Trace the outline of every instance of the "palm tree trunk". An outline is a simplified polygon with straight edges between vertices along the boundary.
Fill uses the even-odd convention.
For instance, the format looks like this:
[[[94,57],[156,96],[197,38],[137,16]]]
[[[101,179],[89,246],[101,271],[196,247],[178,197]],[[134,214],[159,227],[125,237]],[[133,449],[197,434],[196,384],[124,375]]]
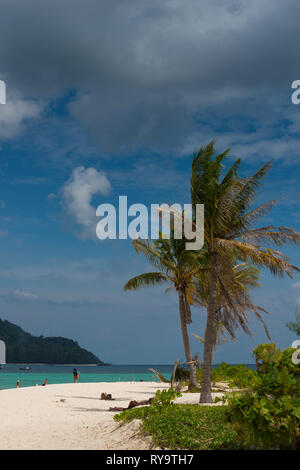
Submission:
[[[185,308],[184,292],[178,290],[179,302],[179,309],[182,335],[184,347],[185,352],[186,360],[188,364],[190,372],[189,389],[194,388],[198,388],[198,385],[196,371],[196,367],[193,361],[192,355],[190,350],[190,346],[188,333],[186,321]]]
[[[204,343],[204,356],[203,373],[200,398],[200,403],[212,403],[211,386],[211,371],[216,341],[216,322],[217,300],[217,262],[216,255],[212,254],[211,258],[210,281],[210,286],[209,299],[207,313],[207,319]]]

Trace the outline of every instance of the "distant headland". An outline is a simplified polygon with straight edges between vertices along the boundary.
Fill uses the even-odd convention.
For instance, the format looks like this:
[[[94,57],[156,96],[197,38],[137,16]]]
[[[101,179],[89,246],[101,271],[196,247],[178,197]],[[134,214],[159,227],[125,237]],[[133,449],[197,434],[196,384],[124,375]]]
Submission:
[[[83,348],[81,348],[77,342],[63,337],[54,337],[34,336],[24,330],[20,327],[6,320],[0,320],[0,340],[4,341],[6,345],[6,363],[23,363],[66,364],[93,364],[101,366],[108,365],[92,353]]]

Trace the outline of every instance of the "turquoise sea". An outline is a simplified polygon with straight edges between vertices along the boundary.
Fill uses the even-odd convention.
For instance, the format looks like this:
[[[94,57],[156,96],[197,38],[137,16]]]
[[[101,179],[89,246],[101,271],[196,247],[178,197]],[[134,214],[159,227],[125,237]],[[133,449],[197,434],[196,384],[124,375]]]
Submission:
[[[79,373],[79,382],[115,382],[119,381],[123,382],[140,381],[152,381],[157,379],[149,368],[157,369],[161,373],[170,379],[173,368],[173,365],[116,365],[104,366],[82,365],[67,365],[23,364],[5,364],[0,371],[0,389],[7,389],[16,387],[17,380],[20,380],[21,387],[28,387],[43,383],[45,378],[48,378],[48,384],[73,383],[73,368],[76,367]],[[18,369],[24,366],[31,366],[31,371],[22,371]],[[255,365],[251,364],[247,364],[248,367],[255,369]]]

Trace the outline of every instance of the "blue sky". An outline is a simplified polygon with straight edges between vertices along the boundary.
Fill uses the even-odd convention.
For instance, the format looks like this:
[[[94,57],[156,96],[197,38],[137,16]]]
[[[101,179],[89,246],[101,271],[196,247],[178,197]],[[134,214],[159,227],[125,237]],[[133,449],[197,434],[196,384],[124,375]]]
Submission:
[[[300,172],[300,107],[291,103],[291,82],[300,78],[297,54],[299,4],[294,0],[278,1],[274,10],[272,0],[180,2],[176,0],[143,2],[53,1],[42,5],[36,0],[21,2],[0,0],[0,78],[7,84],[7,105],[0,105],[0,278],[1,317],[16,323],[32,333],[71,337],[106,361],[117,363],[168,363],[183,355],[176,296],[159,288],[134,293],[121,291],[129,277],[149,269],[144,259],[136,254],[129,240],[100,241],[95,239],[95,208],[103,202],[116,204],[120,195],[127,195],[129,203],[189,203],[189,176],[193,152],[216,137],[219,151],[232,147],[228,163],[235,157],[242,157],[242,173],[247,176],[273,157],[274,164],[258,197],[258,203],[279,197],[280,203],[262,223],[300,228],[299,190]],[[266,319],[272,339],[285,348],[295,339],[284,324],[291,320],[300,297],[300,279],[274,279],[267,273],[262,273],[262,288],[252,293],[255,301],[271,313]],[[253,339],[240,333],[237,340],[218,347],[215,360],[252,362],[251,351],[257,343],[266,341],[263,327],[253,319],[250,323]],[[191,332],[203,334],[206,313],[194,307]],[[300,266],[299,247],[284,250]],[[198,342],[192,338],[193,351],[203,352]]]

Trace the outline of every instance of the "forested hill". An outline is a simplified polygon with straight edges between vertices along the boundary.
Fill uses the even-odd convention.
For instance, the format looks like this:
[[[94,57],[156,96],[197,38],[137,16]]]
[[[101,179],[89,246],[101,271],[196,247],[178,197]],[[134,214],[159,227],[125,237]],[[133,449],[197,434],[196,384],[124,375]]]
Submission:
[[[80,347],[77,342],[63,337],[45,337],[41,336],[37,337],[26,332],[20,327],[5,320],[0,320],[0,339],[6,343],[6,359],[7,363],[35,363],[58,364],[97,364],[103,362],[92,353]]]

